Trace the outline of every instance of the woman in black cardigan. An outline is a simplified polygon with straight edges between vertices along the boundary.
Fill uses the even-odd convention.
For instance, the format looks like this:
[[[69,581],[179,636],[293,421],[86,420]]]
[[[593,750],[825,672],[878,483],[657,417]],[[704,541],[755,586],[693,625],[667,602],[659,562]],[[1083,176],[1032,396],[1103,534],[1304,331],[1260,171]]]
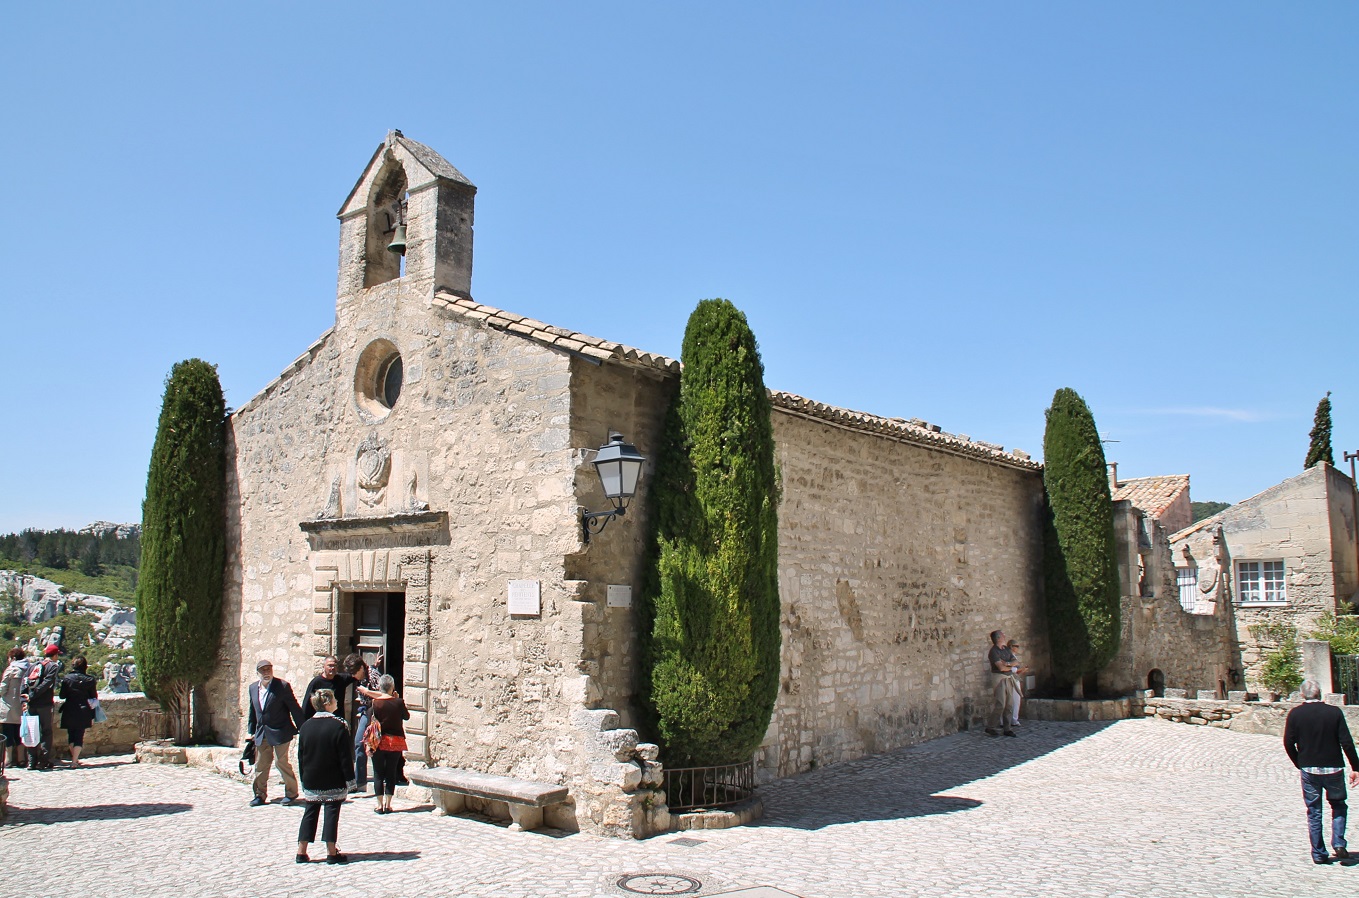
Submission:
[[[325,811],[322,837],[327,847],[327,864],[347,864],[347,857],[338,851],[337,844],[339,811],[355,781],[353,741],[346,724],[334,714],[337,704],[334,692],[328,689],[317,689],[310,698],[317,713],[301,726],[298,737],[298,770],[303,796],[308,802],[299,829],[296,863],[308,863],[307,845],[315,838],[318,819],[323,806]]]
[[[70,767],[80,767],[79,759],[83,746],[83,737],[86,730],[92,725],[95,714],[90,702],[97,699],[97,681],[87,674],[87,659],[83,656],[76,656],[72,661],[73,672],[65,676],[60,683],[59,695],[64,701],[60,714],[60,725],[67,730],[71,758]]]

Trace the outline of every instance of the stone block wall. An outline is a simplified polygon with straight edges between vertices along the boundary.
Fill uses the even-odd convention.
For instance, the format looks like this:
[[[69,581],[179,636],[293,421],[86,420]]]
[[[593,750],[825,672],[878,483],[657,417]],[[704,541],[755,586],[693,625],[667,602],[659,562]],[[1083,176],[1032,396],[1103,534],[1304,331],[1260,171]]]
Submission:
[[[779,515],[783,648],[781,686],[773,721],[757,759],[763,777],[783,776],[928,739],[974,725],[992,710],[987,657],[990,630],[1002,629],[1022,643],[1021,655],[1042,678],[1047,668],[1046,632],[1041,610],[1041,473],[1032,465],[994,463],[848,428],[780,408],[775,410],[774,427],[783,491]]]
[[[657,453],[665,414],[678,384],[678,376],[617,365],[596,366],[577,360],[572,368],[572,446],[594,448],[604,444],[610,431],[619,431],[647,458],[637,495],[623,516],[615,519],[567,559],[567,578],[579,582],[584,618],[584,635],[581,671],[586,675],[586,706],[616,711],[622,727],[637,727],[636,700],[639,671],[636,603],[642,591],[650,523],[648,514]],[[585,510],[602,511],[610,508],[587,452],[578,468],[575,488]],[[609,586],[628,587],[632,603],[608,605]]]
[[[1149,688],[1153,671],[1160,673],[1163,686],[1192,690],[1207,689],[1224,692],[1237,687],[1231,673],[1236,667],[1235,631],[1231,604],[1221,601],[1200,603],[1194,612],[1187,611],[1180,600],[1169,536],[1160,522],[1125,501],[1115,502],[1115,531],[1122,591],[1120,651],[1099,675],[1100,691],[1122,693]]]

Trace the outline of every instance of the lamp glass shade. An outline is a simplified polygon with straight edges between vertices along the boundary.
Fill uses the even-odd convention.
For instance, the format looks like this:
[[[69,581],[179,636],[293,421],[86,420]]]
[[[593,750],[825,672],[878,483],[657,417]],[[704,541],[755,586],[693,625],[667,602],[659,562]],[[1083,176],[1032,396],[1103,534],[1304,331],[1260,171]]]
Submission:
[[[600,448],[593,462],[601,481],[606,497],[613,499],[630,499],[635,493],[645,458],[638,453],[634,445],[625,443],[620,435],[614,434],[609,443]]]

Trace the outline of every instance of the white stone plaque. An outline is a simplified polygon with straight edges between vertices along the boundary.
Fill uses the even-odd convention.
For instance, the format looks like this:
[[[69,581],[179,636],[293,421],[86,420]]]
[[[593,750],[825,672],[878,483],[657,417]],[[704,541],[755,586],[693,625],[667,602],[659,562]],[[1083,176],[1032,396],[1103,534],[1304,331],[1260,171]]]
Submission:
[[[537,616],[541,614],[540,582],[535,580],[511,580],[508,584],[508,610],[511,615]]]
[[[631,606],[632,598],[632,589],[631,585],[612,585],[607,585],[607,607],[626,608]]]

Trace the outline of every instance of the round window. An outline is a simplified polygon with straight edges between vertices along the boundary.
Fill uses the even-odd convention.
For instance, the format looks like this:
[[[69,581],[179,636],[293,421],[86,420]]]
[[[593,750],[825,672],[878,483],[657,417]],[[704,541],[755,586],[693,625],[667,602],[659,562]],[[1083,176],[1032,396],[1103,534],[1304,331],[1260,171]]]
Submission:
[[[379,379],[381,383],[380,399],[385,406],[390,409],[395,405],[400,395],[402,386],[403,370],[402,358],[398,353],[390,357],[384,364]]]
[[[355,375],[355,397],[359,409],[369,417],[379,419],[386,417],[399,399],[403,385],[404,369],[402,357],[396,346],[390,340],[380,339],[369,344],[360,354]]]

